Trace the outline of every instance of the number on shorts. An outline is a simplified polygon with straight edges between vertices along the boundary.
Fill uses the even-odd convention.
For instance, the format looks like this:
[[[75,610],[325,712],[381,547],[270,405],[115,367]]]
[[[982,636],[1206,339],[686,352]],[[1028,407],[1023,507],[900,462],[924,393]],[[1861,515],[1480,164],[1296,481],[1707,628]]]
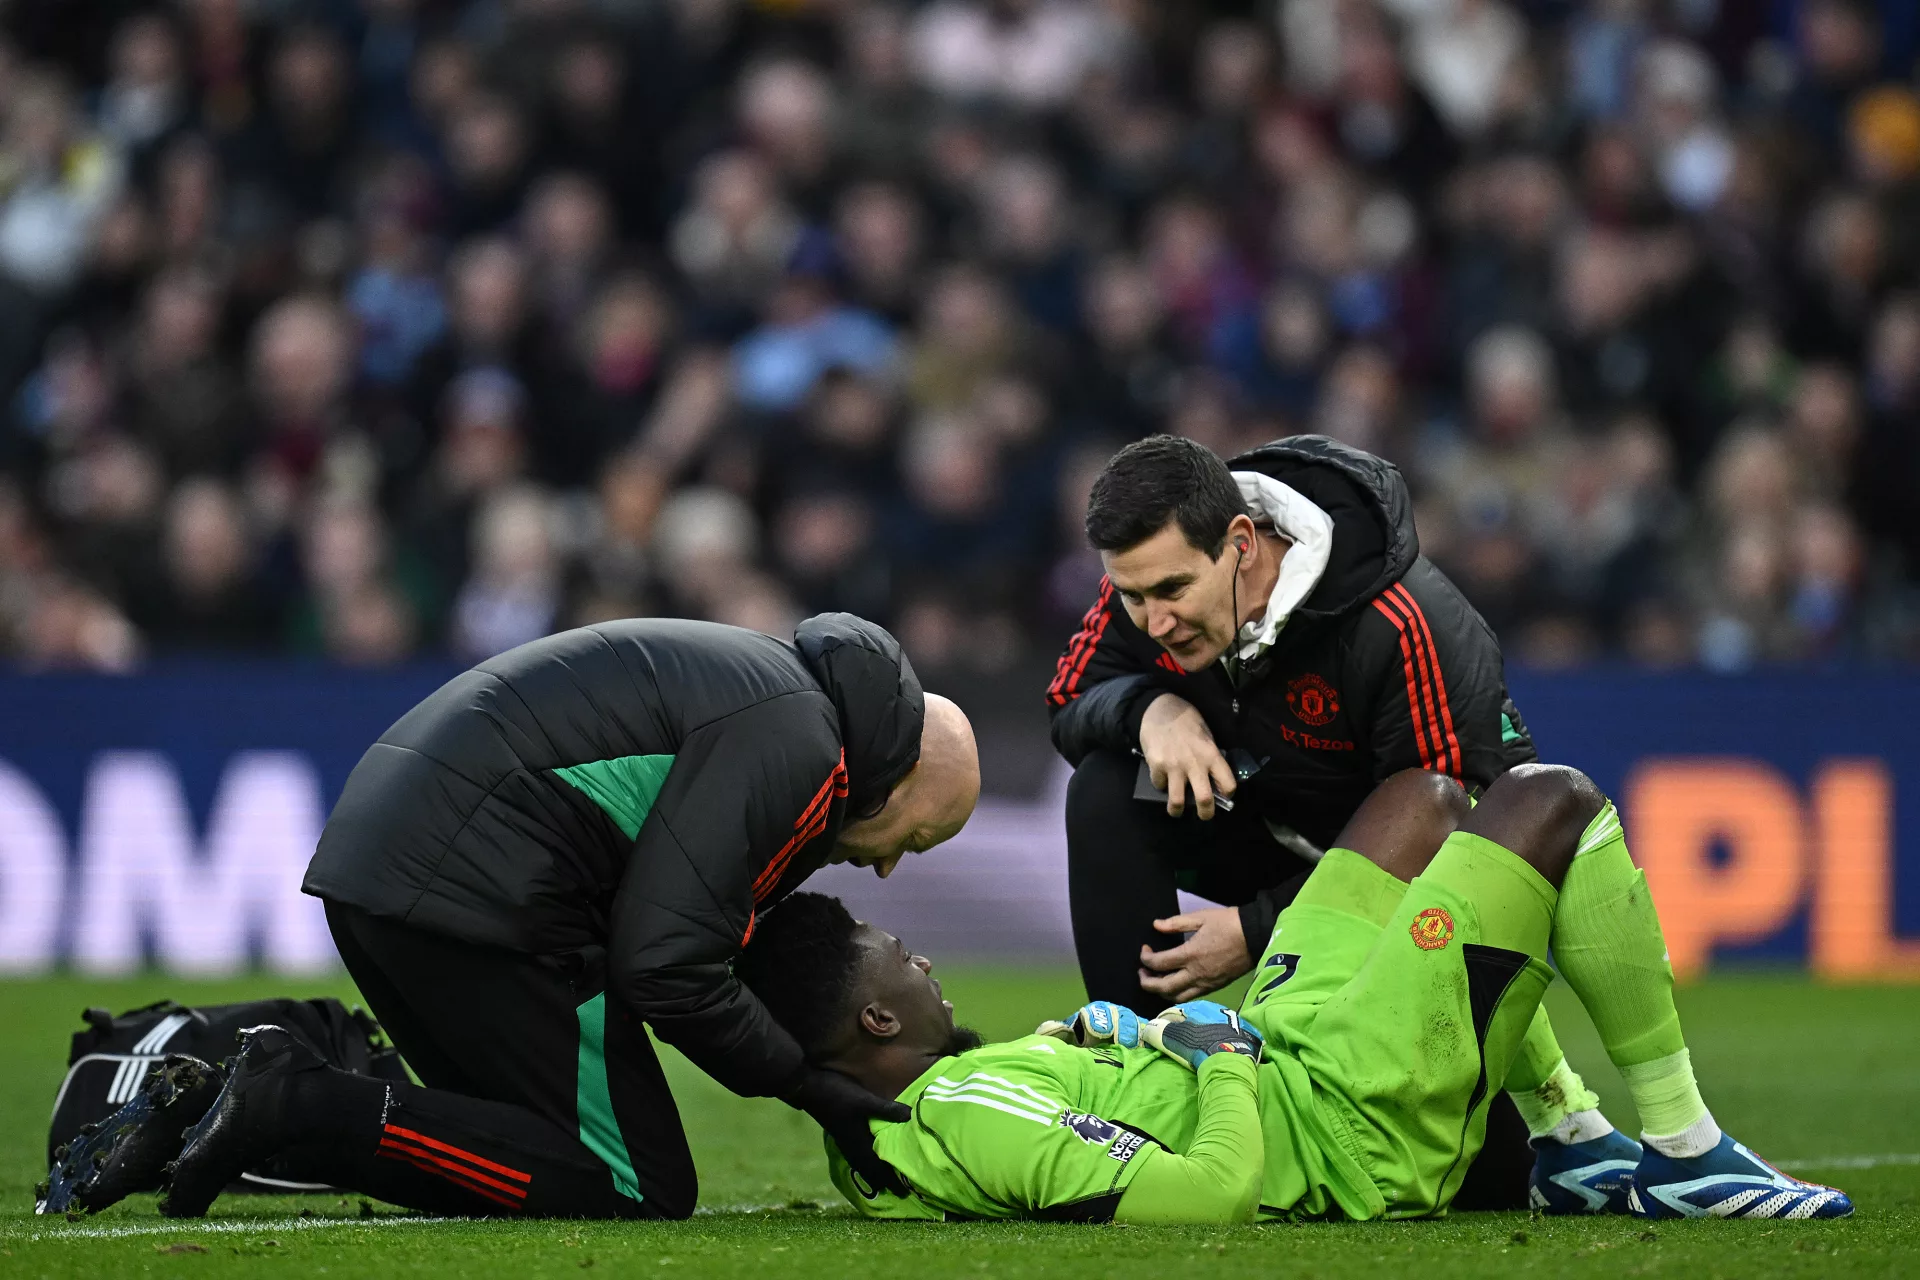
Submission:
[[[1253,1000],[1257,1003],[1291,979],[1297,972],[1301,955],[1292,953],[1275,953],[1267,958],[1261,969],[1262,984],[1255,993]],[[1269,974],[1268,971],[1278,969],[1277,973]]]

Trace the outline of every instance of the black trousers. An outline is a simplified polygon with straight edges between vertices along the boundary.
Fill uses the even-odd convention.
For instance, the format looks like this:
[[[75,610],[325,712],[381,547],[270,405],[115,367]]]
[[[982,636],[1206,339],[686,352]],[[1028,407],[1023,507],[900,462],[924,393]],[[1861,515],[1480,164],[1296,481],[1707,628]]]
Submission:
[[[337,948],[373,1013],[425,1087],[377,1081],[334,1071],[306,1073],[301,1109],[332,1113],[325,1135],[300,1144],[298,1165],[335,1183],[409,1207],[440,1213],[584,1217],[687,1217],[698,1198],[695,1168],[664,1074],[639,1020],[607,1007],[596,957],[535,957],[465,944],[329,902],[326,912]]]
[[[1190,808],[1180,819],[1169,818],[1162,805],[1132,798],[1139,758],[1118,752],[1097,751],[1084,758],[1069,784],[1066,807],[1070,908],[1077,956],[1089,1000],[1112,1000],[1149,1015],[1167,1003],[1141,989],[1138,979],[1140,947],[1168,950],[1182,939],[1153,930],[1152,920],[1176,914],[1178,889],[1224,904],[1242,905],[1263,891],[1304,876],[1310,865],[1276,843],[1251,806],[1201,822]],[[1457,1210],[1526,1208],[1527,1180],[1533,1160],[1525,1127],[1511,1101],[1501,1092],[1490,1105],[1486,1143],[1452,1204]],[[1256,962],[1267,940],[1248,938],[1249,951]],[[1292,900],[1283,886],[1276,909]]]
[[[1223,904],[1244,905],[1262,891],[1310,871],[1309,864],[1277,844],[1251,807],[1220,812],[1204,823],[1189,811],[1177,820],[1168,816],[1163,805],[1132,798],[1139,759],[1128,754],[1102,751],[1087,755],[1070,781],[1066,806],[1070,906],[1077,956],[1089,999],[1111,1000],[1151,1015],[1167,1002],[1140,989],[1138,979],[1140,947],[1164,950],[1180,944],[1180,936],[1156,932],[1151,922],[1177,913],[1177,890],[1183,889]],[[1256,961],[1266,939],[1248,938],[1249,951]]]

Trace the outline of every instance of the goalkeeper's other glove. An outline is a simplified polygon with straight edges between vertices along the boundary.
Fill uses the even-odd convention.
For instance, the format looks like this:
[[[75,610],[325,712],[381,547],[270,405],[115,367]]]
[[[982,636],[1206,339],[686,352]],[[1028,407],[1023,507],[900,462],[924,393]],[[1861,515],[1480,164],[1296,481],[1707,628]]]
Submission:
[[[1219,1052],[1259,1058],[1264,1038],[1253,1028],[1244,1024],[1236,1012],[1211,1001],[1191,1001],[1170,1008],[1141,1027],[1141,1041],[1197,1071],[1207,1058]]]
[[[1116,1045],[1123,1048],[1134,1048],[1140,1044],[1141,1019],[1130,1008],[1108,1001],[1089,1002],[1064,1020],[1043,1022],[1036,1030],[1036,1034],[1045,1035],[1084,1047],[1099,1045]]]

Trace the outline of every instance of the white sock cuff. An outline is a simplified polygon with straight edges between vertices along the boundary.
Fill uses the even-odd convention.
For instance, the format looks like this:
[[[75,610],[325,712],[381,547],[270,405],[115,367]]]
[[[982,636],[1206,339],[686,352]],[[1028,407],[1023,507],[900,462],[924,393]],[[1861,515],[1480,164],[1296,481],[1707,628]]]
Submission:
[[[1690,1159],[1706,1154],[1719,1144],[1722,1132],[1710,1112],[1704,1112],[1701,1117],[1686,1129],[1677,1134],[1661,1135],[1642,1133],[1642,1143],[1674,1159]]]
[[[1562,1056],[1541,1084],[1533,1090],[1509,1092],[1532,1138],[1551,1137],[1560,1142],[1587,1141],[1587,1137],[1571,1138],[1565,1136],[1570,1127],[1594,1137],[1603,1136],[1613,1128],[1595,1108],[1599,1102]],[[1600,1128],[1594,1129],[1592,1120],[1582,1117],[1599,1117]]]
[[[1550,1136],[1568,1146],[1596,1140],[1614,1132],[1615,1128],[1598,1109],[1587,1109],[1571,1113],[1554,1129]]]

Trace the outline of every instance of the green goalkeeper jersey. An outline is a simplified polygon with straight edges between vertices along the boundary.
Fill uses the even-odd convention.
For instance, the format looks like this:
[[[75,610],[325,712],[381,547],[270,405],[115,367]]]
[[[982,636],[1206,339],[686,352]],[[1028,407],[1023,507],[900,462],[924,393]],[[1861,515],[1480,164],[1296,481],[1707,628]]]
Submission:
[[[898,1219],[1110,1219],[1131,1182],[1162,1152],[1185,1155],[1200,1123],[1201,1091],[1195,1072],[1152,1049],[1082,1048],[1035,1034],[940,1060],[898,1097],[913,1113],[906,1123],[873,1122],[876,1151],[912,1188],[906,1198],[870,1188],[827,1142],[832,1180],[850,1202],[865,1216]],[[1287,1054],[1260,1062],[1255,1078],[1260,1133],[1246,1135],[1250,1159],[1265,1158],[1258,1215],[1263,1218],[1346,1216],[1365,1219],[1381,1212],[1380,1195],[1320,1117],[1305,1070]]]

